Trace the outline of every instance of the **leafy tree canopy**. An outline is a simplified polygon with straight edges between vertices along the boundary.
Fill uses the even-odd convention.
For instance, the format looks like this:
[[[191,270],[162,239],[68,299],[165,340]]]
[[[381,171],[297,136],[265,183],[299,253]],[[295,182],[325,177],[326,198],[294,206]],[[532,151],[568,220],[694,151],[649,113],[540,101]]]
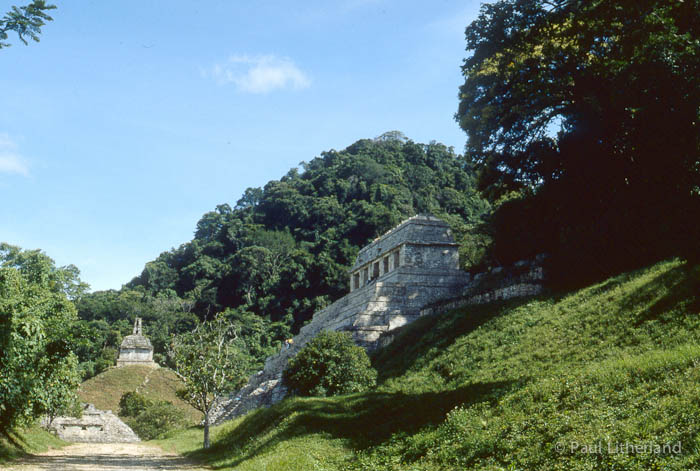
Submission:
[[[249,358],[247,354],[245,344],[240,337],[235,326],[222,315],[218,315],[214,319],[197,326],[195,330],[175,337],[170,352],[176,371],[185,384],[184,389],[179,392],[184,400],[204,414],[204,448],[209,448],[209,418],[213,405],[225,394],[242,386],[247,379]]]
[[[496,244],[501,260],[543,250],[564,254],[570,267],[578,255],[590,261],[605,253],[612,265],[623,265],[633,260],[643,264],[651,259],[693,249],[697,236],[687,217],[698,212],[700,136],[699,122],[700,56],[700,2],[696,0],[644,0],[632,2],[620,0],[505,0],[482,6],[480,17],[465,30],[469,55],[462,66],[465,81],[460,90],[460,103],[456,118],[468,135],[467,151],[479,169],[479,186],[494,201],[515,190],[525,198],[514,198],[504,206],[511,215],[496,215]],[[519,247],[520,254],[508,253]]]
[[[89,289],[89,285],[80,279],[80,270],[72,264],[62,267],[56,267],[53,260],[40,250],[24,250],[19,247],[2,242],[0,246],[0,267],[10,267],[18,269],[29,282],[46,286],[52,291],[62,293],[72,300],[78,300]]]
[[[0,266],[0,373],[0,430],[6,430],[16,425],[24,424],[44,414],[52,417],[67,409],[74,401],[76,389],[79,383],[76,358],[69,340],[71,328],[76,319],[76,309],[67,297],[62,285],[56,283],[57,270],[51,259],[37,252],[28,252],[33,263],[24,265],[19,268],[12,266]]]
[[[325,331],[308,342],[295,357],[291,358],[283,375],[284,382],[294,393],[304,396],[329,396],[360,392],[376,385],[377,372],[372,367],[368,356],[365,350],[355,344],[350,335],[346,332]]]
[[[41,32],[41,27],[44,26],[46,21],[53,21],[52,17],[47,14],[46,11],[56,9],[55,5],[46,4],[45,0],[33,0],[30,4],[21,7],[13,6],[10,11],[6,13],[4,17],[0,19],[0,50],[4,47],[10,47],[10,43],[5,42],[8,38],[8,32],[12,31],[16,33],[19,39],[26,45],[28,44],[27,38],[39,43],[39,35]]]

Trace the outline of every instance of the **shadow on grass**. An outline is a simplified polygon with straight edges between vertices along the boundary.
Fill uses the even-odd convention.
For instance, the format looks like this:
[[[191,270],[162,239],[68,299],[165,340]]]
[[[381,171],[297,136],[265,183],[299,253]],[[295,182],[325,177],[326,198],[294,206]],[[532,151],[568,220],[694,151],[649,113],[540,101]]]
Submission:
[[[642,303],[647,303],[648,307],[636,318],[635,325],[639,326],[649,321],[658,320],[664,323],[672,319],[665,319],[663,315],[682,307],[684,312],[691,314],[697,314],[700,309],[700,265],[690,270],[685,266],[680,266],[661,273],[623,298],[620,304],[620,309],[624,311],[632,311]]]
[[[28,449],[28,444],[18,435],[12,432],[8,432],[7,430],[0,430],[0,460],[6,460],[15,459],[20,457],[27,456],[27,454],[24,450]]]
[[[372,355],[372,363],[379,373],[378,380],[380,384],[391,378],[403,376],[418,361],[427,363],[454,343],[456,339],[473,331],[492,319],[497,317],[505,312],[544,297],[540,296],[506,301],[501,301],[480,305],[472,305],[441,314],[425,317],[399,329],[392,342]],[[546,299],[552,299],[553,295],[549,294]]]
[[[372,354],[372,363],[379,373],[378,380],[380,384],[392,378],[400,377],[419,363],[427,364],[462,336],[467,335],[491,320],[528,303],[540,300],[556,304],[574,292],[559,291],[536,297],[497,302],[481,305],[469,306],[433,316],[422,318],[398,330],[392,343]],[[648,306],[635,322],[638,326],[655,318],[665,322],[664,314],[682,306],[684,311],[690,313],[700,313],[700,265],[689,269],[684,265],[662,270],[643,285],[635,288],[623,297],[617,292],[617,288],[633,281],[647,270],[659,270],[657,265],[618,275],[579,292],[586,298],[612,296],[620,312],[629,312],[646,302]]]
[[[191,458],[210,463],[226,459],[226,466],[234,466],[261,453],[284,441],[308,434],[324,434],[331,438],[346,440],[349,446],[357,450],[380,444],[396,433],[413,434],[423,427],[436,425],[442,422],[448,412],[458,405],[497,400],[514,386],[512,381],[502,382],[478,383],[448,391],[418,394],[371,392],[331,398],[294,398],[265,409],[259,409],[251,413],[229,433],[219,437],[216,443],[208,450],[198,450],[190,454]],[[264,437],[264,440],[251,442],[250,437]]]

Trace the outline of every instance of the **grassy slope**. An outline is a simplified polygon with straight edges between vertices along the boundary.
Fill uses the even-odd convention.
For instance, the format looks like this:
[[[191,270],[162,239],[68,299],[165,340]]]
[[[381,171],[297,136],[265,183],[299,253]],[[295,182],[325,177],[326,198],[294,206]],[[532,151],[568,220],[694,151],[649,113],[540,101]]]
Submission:
[[[45,451],[50,448],[58,448],[66,445],[67,443],[59,439],[52,434],[37,426],[29,428],[0,434],[0,464],[26,455],[30,453],[37,453]]]
[[[119,401],[124,392],[137,391],[152,400],[165,400],[171,402],[185,411],[188,418],[195,423],[200,420],[203,415],[176,396],[176,390],[182,387],[182,382],[173,371],[167,368],[161,368],[155,369],[144,366],[133,365],[118,368],[114,367],[88,380],[81,385],[78,393],[82,401],[94,404],[98,409],[111,410],[115,413],[119,414]]]
[[[377,391],[328,399],[291,399],[268,409],[258,410],[214,430],[212,450],[199,451],[201,430],[191,429],[158,443],[225,469],[257,470],[346,469],[404,469],[408,470],[473,469],[508,470],[555,469],[686,470],[700,467],[700,266],[689,272],[679,263],[672,260],[571,293],[457,310],[441,316],[423,319],[403,329],[398,339],[374,358],[382,382]],[[601,441],[639,443],[681,443],[682,453],[589,454],[571,450],[572,443],[595,444]]]

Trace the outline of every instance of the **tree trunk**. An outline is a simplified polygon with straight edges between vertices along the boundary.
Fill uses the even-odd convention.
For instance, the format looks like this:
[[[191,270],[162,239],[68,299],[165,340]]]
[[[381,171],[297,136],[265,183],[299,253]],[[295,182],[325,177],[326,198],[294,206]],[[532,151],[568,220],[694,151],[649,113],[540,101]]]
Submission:
[[[209,414],[207,411],[204,415],[204,437],[203,448],[207,450],[210,446],[209,429]]]

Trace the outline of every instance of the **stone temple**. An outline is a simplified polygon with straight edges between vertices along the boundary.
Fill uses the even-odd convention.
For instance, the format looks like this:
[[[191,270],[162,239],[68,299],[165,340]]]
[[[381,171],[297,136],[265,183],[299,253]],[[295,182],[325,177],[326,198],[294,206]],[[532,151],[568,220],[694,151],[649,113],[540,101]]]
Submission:
[[[221,401],[211,415],[213,423],[220,423],[259,407],[276,403],[286,396],[286,390],[281,380],[287,362],[310,340],[325,330],[348,331],[357,344],[371,350],[391,341],[392,331],[413,321],[423,315],[432,315],[456,307],[541,293],[542,268],[522,261],[517,269],[509,272],[500,268],[473,276],[459,269],[458,246],[455,242],[449,225],[440,219],[427,215],[418,215],[406,220],[360,250],[356,260],[349,272],[349,293],[321,311],[316,312],[310,322],[294,337],[292,346],[267,359],[263,370],[251,377],[248,384],[228,399]]]
[[[434,301],[457,296],[470,278],[466,272],[459,270],[458,247],[453,238],[449,225],[440,219],[426,215],[419,215],[406,220],[362,249],[349,273],[349,293],[326,308],[314,314],[312,319],[294,339],[292,347],[267,360],[263,371],[253,378],[236,396],[242,399],[225,405],[215,416],[217,423],[259,406],[277,402],[287,394],[281,382],[281,376],[289,358],[293,356],[311,339],[324,330],[340,330],[350,332],[356,343],[370,350],[377,347],[379,336],[419,318],[422,307]]]
[[[97,410],[92,404],[84,404],[81,418],[77,418],[65,416],[57,417],[50,423],[44,418],[42,425],[47,427],[63,440],[73,442],[96,443],[126,443],[139,442],[140,440],[133,430],[110,411]]]
[[[413,321],[420,316],[420,309],[429,303],[458,295],[463,287],[470,280],[469,274],[459,269],[458,245],[454,241],[449,224],[433,216],[419,215],[405,221],[360,250],[355,263],[350,270],[349,294],[329,307],[315,314],[312,322],[304,328],[313,331],[312,325],[323,319],[328,319],[325,330],[349,330],[358,344],[370,349],[376,347],[375,343],[382,334]]]
[[[117,367],[132,365],[141,365],[153,367],[158,367],[158,364],[153,361],[153,348],[151,343],[148,338],[143,335],[142,330],[142,319],[137,317],[134,323],[133,334],[125,337],[121,343],[119,355],[117,362]]]

